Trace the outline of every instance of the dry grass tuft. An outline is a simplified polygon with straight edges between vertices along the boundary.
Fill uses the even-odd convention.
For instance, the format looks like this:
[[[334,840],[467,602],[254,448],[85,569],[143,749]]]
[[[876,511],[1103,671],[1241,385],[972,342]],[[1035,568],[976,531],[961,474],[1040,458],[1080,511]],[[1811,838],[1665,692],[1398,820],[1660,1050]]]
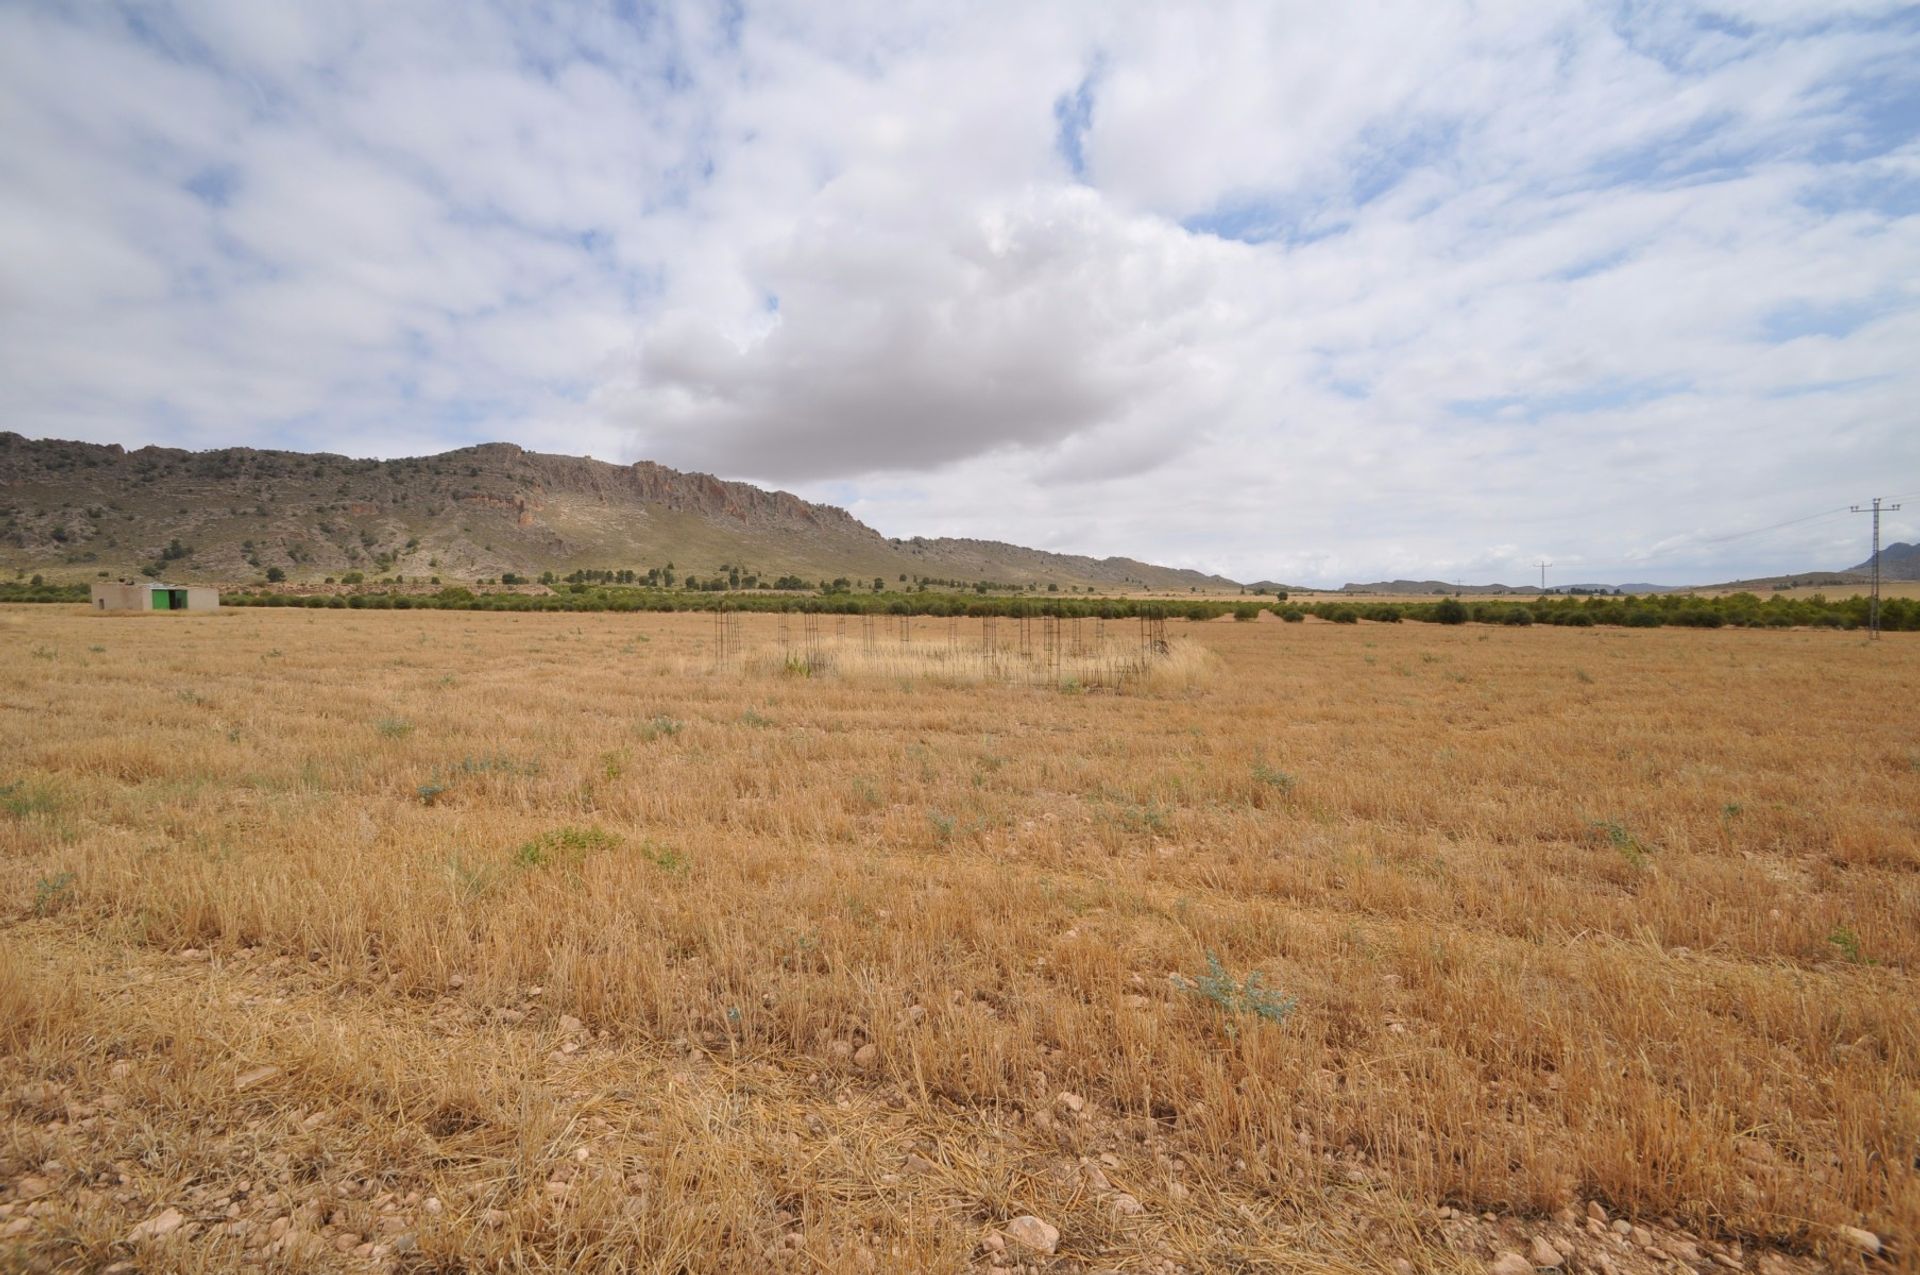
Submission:
[[[198,623],[102,623],[72,609],[10,609],[0,630],[0,1184],[0,1264],[20,1269],[139,1269],[950,1270],[1024,1260],[999,1234],[1024,1213],[1060,1229],[1047,1269],[1470,1270],[1537,1237],[1625,1273],[1719,1264],[1772,1272],[1860,1262],[1841,1227],[1871,1230],[1893,1265],[1911,1261],[1920,1220],[1920,873],[1920,647],[1837,634],[1174,623],[1171,651],[1133,680],[1084,677],[974,674],[919,631],[910,654],[837,642],[815,676],[785,676],[772,617],[744,618],[742,668],[715,673],[710,617],[250,611]],[[1630,1228],[1586,1224],[1586,1201]]]

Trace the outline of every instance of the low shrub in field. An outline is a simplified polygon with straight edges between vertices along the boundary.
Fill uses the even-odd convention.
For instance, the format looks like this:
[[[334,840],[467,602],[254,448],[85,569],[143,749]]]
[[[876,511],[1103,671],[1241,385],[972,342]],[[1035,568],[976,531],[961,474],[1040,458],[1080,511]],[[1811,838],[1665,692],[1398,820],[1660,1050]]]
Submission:
[[[520,845],[514,852],[513,861],[522,868],[539,868],[551,866],[578,866],[591,853],[617,847],[621,840],[615,835],[596,828],[579,828],[567,827],[545,833]]]
[[[1274,993],[1262,985],[1262,975],[1256,970],[1242,980],[1236,980],[1212,950],[1206,953],[1207,972],[1197,978],[1179,977],[1179,985],[1188,992],[1211,1004],[1227,1017],[1223,1027],[1229,1037],[1236,1036],[1244,1022],[1283,1024],[1298,1006],[1295,999]]]

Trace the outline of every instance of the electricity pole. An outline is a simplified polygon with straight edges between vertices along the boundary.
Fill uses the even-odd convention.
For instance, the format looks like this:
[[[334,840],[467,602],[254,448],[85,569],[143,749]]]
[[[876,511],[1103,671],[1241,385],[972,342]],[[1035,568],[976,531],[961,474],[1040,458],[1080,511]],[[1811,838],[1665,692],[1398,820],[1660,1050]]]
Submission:
[[[1546,588],[1546,569],[1553,564],[1548,561],[1542,560],[1537,564],[1540,570],[1540,584],[1541,592],[1545,594]]]
[[[1897,511],[1902,507],[1898,504],[1883,505],[1881,497],[1873,497],[1869,507],[1855,505],[1850,507],[1851,512],[1870,512],[1872,516],[1872,552],[1870,560],[1870,594],[1869,633],[1870,639],[1878,639],[1880,630],[1880,518],[1883,511]]]

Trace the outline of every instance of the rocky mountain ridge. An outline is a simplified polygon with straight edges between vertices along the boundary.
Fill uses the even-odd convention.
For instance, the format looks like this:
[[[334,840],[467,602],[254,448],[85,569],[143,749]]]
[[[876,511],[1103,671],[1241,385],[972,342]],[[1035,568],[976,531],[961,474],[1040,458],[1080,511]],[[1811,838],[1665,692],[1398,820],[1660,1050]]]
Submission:
[[[204,451],[30,439],[0,432],[0,565],[76,580],[161,568],[170,579],[250,581],[273,569],[295,580],[348,573],[472,579],[578,570],[673,571],[676,577],[832,580],[1028,585],[1066,589],[1219,590],[1239,587],[1221,576],[1127,559],[1060,554],[993,541],[951,538],[889,539],[840,508],[706,474],[679,471],[650,461],[619,465],[583,457],[540,454],[509,443],[486,443],[431,456],[381,461],[326,454],[235,448]]]

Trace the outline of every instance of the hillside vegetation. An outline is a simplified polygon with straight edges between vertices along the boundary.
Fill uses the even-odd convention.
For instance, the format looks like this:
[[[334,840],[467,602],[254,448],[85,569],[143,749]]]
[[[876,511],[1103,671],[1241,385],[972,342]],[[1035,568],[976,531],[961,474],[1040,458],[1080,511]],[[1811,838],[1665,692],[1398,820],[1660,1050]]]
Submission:
[[[149,572],[184,581],[227,583],[260,579],[270,570],[297,582],[354,573],[468,581],[588,569],[771,582],[782,578],[1005,583],[1073,588],[1238,589],[1225,578],[1123,559],[1056,554],[993,541],[950,538],[887,539],[839,508],[645,462],[624,466],[578,457],[540,455],[509,444],[486,444],[428,457],[384,461],[242,448],[200,452],[41,440],[0,432],[0,566],[72,581]]]

